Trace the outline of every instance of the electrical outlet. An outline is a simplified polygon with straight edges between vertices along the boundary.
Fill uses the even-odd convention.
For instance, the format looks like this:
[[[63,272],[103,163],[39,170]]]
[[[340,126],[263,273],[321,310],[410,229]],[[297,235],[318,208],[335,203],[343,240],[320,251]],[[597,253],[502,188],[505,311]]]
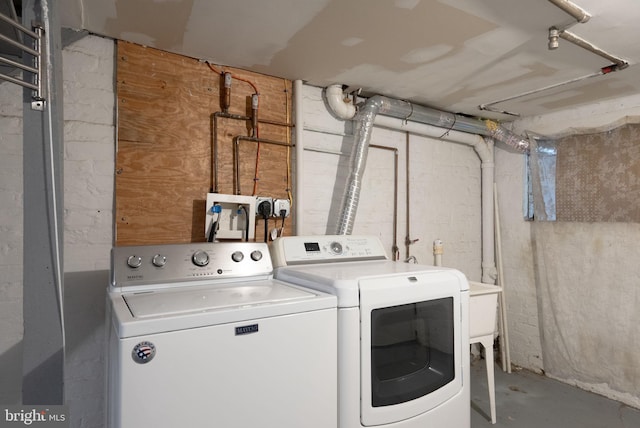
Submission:
[[[273,199],[269,197],[256,197],[256,212],[255,210],[256,216],[262,217],[266,215],[268,217],[272,215],[273,211]],[[261,207],[265,207],[266,211],[265,213]]]
[[[230,195],[215,193],[208,193],[206,201],[206,209],[204,231],[205,238],[209,237],[213,221],[216,221],[217,232],[215,235],[215,239],[234,240],[238,240],[247,239],[246,235],[248,231],[248,239],[254,239],[255,223],[255,197],[251,196],[234,195]],[[240,207],[244,207],[246,214],[240,209]]]
[[[290,203],[288,199],[275,199],[273,202],[273,216],[280,218],[282,217],[282,212],[284,212],[284,218],[289,217],[290,213]]]

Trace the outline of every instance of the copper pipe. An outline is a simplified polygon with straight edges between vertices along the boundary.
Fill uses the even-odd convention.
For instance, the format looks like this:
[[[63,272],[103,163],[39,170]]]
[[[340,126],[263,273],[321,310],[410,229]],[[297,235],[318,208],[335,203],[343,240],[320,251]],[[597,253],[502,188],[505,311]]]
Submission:
[[[246,121],[250,121],[251,117],[232,114],[220,111],[212,114],[212,135],[212,193],[219,193],[218,184],[218,141],[217,134],[218,136],[217,127],[218,127],[217,122],[218,117],[226,118],[230,119]]]
[[[291,147],[291,144],[289,144],[277,141],[260,138],[240,136],[233,137],[234,147],[234,153],[235,185],[234,194],[241,195],[240,183],[240,179],[239,150],[239,141],[248,141],[258,143],[262,143],[281,146],[286,147]]]

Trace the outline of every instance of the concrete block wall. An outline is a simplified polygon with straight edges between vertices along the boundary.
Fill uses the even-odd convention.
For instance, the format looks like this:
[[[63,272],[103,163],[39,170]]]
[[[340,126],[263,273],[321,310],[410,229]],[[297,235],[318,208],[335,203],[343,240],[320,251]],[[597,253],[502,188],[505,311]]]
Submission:
[[[64,115],[64,137],[65,141],[64,174],[65,241],[64,245],[66,350],[65,373],[65,388],[66,400],[70,407],[71,426],[75,428],[103,427],[104,418],[105,292],[108,283],[110,264],[110,252],[113,241],[114,175],[115,165],[115,102],[114,65],[115,41],[95,36],[88,36],[65,48],[63,53]]]
[[[93,36],[88,36],[67,47],[63,52],[65,160],[64,164],[65,226],[65,272],[105,270],[110,268],[109,255],[113,240],[113,214],[115,133],[114,56],[114,41]]]
[[[523,208],[525,164],[524,155],[497,149],[495,153],[497,190],[500,212],[505,296],[506,296],[511,360],[513,364],[541,373],[544,368],[538,314],[537,293],[534,270],[534,261],[530,227],[532,222],[525,221]]]

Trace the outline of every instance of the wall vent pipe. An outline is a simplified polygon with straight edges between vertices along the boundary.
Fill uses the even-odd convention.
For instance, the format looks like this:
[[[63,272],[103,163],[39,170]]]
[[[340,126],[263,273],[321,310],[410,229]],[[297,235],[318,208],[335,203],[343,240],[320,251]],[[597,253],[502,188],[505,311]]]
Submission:
[[[355,116],[355,123],[354,141],[350,161],[350,171],[342,201],[336,234],[351,234],[356,214],[365,166],[368,148],[375,118],[378,114],[435,126],[446,129],[482,135],[504,143],[521,152],[528,152],[529,142],[526,138],[520,137],[493,121],[485,121],[438,110],[404,101],[377,95],[370,98],[360,106]]]

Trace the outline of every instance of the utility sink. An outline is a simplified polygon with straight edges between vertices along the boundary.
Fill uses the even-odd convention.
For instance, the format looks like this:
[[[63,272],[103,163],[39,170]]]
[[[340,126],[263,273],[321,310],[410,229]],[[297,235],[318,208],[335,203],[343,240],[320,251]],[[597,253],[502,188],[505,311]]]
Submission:
[[[500,286],[476,282],[469,282],[470,288],[470,337],[471,339],[489,335],[493,335],[496,325],[496,320],[498,296],[502,289]],[[471,340],[472,344],[475,341]]]

